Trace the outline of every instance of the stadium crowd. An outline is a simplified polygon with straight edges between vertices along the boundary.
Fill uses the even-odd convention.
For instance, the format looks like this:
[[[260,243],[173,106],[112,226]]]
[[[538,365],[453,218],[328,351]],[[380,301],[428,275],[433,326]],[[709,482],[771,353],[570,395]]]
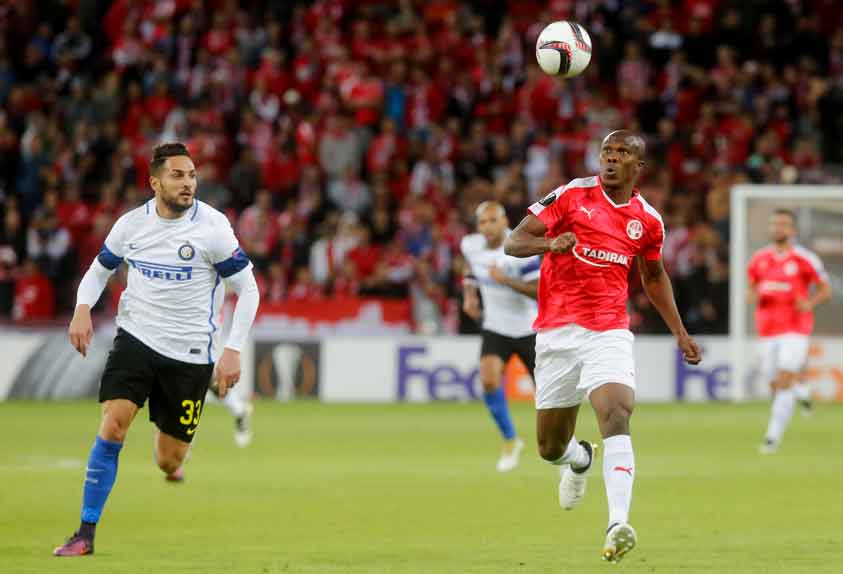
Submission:
[[[458,304],[462,265],[458,242],[471,226],[474,207],[485,198],[501,200],[515,226],[528,204],[570,179],[595,173],[600,139],[613,128],[627,127],[647,134],[650,161],[640,191],[664,214],[668,232],[663,252],[686,323],[692,332],[726,332],[728,321],[729,188],[737,182],[813,182],[830,178],[827,165],[843,163],[843,18],[835,0],[767,2],[717,0],[585,1],[324,0],[297,2],[212,0],[46,0],[4,3],[0,10],[0,317],[25,324],[70,312],[77,284],[117,216],[149,197],[147,164],[152,146],[163,141],[187,141],[199,170],[199,198],[226,212],[257,269],[264,302],[316,299],[341,295],[411,296],[426,330],[471,329]],[[592,33],[593,61],[583,77],[563,81],[543,75],[534,63],[533,44],[544,23],[559,19],[576,20]],[[633,330],[656,333],[664,328],[642,293],[632,296]],[[101,312],[113,313],[122,278],[118,274]]]

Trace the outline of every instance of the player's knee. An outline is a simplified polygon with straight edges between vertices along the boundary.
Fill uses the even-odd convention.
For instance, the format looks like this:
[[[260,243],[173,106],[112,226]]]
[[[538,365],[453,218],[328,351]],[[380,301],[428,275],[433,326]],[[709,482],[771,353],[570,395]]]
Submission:
[[[106,416],[102,421],[99,433],[100,437],[108,441],[120,443],[124,442],[128,429],[129,425],[124,423],[115,417]]]
[[[162,471],[167,474],[172,474],[184,463],[184,456],[176,452],[160,453],[159,451],[157,458],[157,464]]]
[[[559,460],[564,455],[564,446],[566,443],[554,438],[540,437],[538,439],[538,448],[541,458],[547,461],[551,462]]]
[[[498,389],[500,385],[500,379],[492,376],[486,377],[481,377],[481,384],[483,388],[484,392],[492,392]]]
[[[626,405],[619,403],[615,403],[607,408],[602,412],[598,413],[600,420],[600,426],[604,436],[612,436],[622,434],[629,434],[629,421],[632,414],[632,409]]]

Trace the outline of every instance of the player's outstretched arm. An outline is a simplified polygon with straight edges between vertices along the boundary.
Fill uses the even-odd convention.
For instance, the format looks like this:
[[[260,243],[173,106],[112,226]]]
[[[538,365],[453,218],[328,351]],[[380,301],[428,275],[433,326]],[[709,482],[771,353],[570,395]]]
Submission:
[[[493,265],[490,269],[490,277],[495,281],[519,293],[537,300],[538,284],[538,280],[525,281],[506,275],[503,270]]]
[[[259,291],[250,265],[237,273],[226,278],[225,282],[238,296],[233,315],[231,330],[222,354],[216,365],[214,377],[220,397],[224,398],[228,390],[239,381],[241,371],[240,360],[240,353],[247,340],[258,309],[260,298]]]
[[[504,243],[504,250],[507,255],[518,257],[528,257],[536,255],[542,255],[549,251],[550,240],[545,237],[547,229],[544,223],[534,215],[530,214],[523,218],[516,228],[509,234]]]
[[[476,321],[480,321],[482,318],[482,312],[476,286],[473,279],[466,276],[463,282],[463,311],[471,318]]]
[[[699,346],[688,334],[683,324],[677,308],[670,280],[660,259],[654,260],[649,260],[639,255],[637,260],[643,286],[647,295],[677,340],[677,344],[684,354],[685,361],[691,364],[698,364],[701,359],[701,352]]]
[[[567,253],[576,245],[576,238],[573,233],[567,232],[551,239],[546,237],[547,228],[543,222],[531,213],[525,217],[509,235],[504,243],[504,250],[507,255],[521,258],[544,254],[549,252],[560,254]]]
[[[109,278],[119,262],[111,268],[104,266],[100,259],[95,258],[79,285],[77,292],[77,300],[74,314],[69,326],[68,333],[71,344],[84,358],[93,336],[93,329],[91,317],[91,309],[99,299],[107,284]]]
[[[813,296],[806,299],[801,299],[797,301],[798,308],[802,311],[813,311],[817,306],[827,302],[831,299],[832,292],[830,282],[826,280],[822,280],[817,283],[817,287]]]

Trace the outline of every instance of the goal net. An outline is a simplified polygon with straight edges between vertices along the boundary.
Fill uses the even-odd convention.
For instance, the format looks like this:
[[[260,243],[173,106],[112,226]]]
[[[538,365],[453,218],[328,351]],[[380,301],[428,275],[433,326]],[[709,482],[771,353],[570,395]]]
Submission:
[[[754,309],[747,302],[747,266],[753,253],[768,243],[768,220],[773,210],[782,207],[793,210],[797,217],[798,241],[820,257],[830,277],[832,288],[832,300],[817,309],[814,334],[805,378],[810,381],[818,398],[843,400],[843,186],[775,185],[738,185],[731,191],[730,267],[730,335],[732,355],[732,396],[735,401],[758,399],[769,396],[769,385],[758,376],[758,355],[755,343]]]

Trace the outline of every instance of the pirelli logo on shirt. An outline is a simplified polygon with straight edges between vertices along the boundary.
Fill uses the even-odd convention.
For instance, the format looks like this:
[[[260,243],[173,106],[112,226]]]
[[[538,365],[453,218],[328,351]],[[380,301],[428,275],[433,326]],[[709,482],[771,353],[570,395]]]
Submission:
[[[145,277],[149,279],[158,279],[166,281],[188,281],[192,279],[192,266],[177,266],[141,261],[134,259],[127,259],[128,263]]]
[[[592,266],[603,267],[608,267],[608,263],[615,263],[626,266],[630,264],[630,257],[628,256],[600,249],[581,246],[577,246],[572,252],[577,259]],[[599,262],[607,262],[605,263],[597,263]]]

